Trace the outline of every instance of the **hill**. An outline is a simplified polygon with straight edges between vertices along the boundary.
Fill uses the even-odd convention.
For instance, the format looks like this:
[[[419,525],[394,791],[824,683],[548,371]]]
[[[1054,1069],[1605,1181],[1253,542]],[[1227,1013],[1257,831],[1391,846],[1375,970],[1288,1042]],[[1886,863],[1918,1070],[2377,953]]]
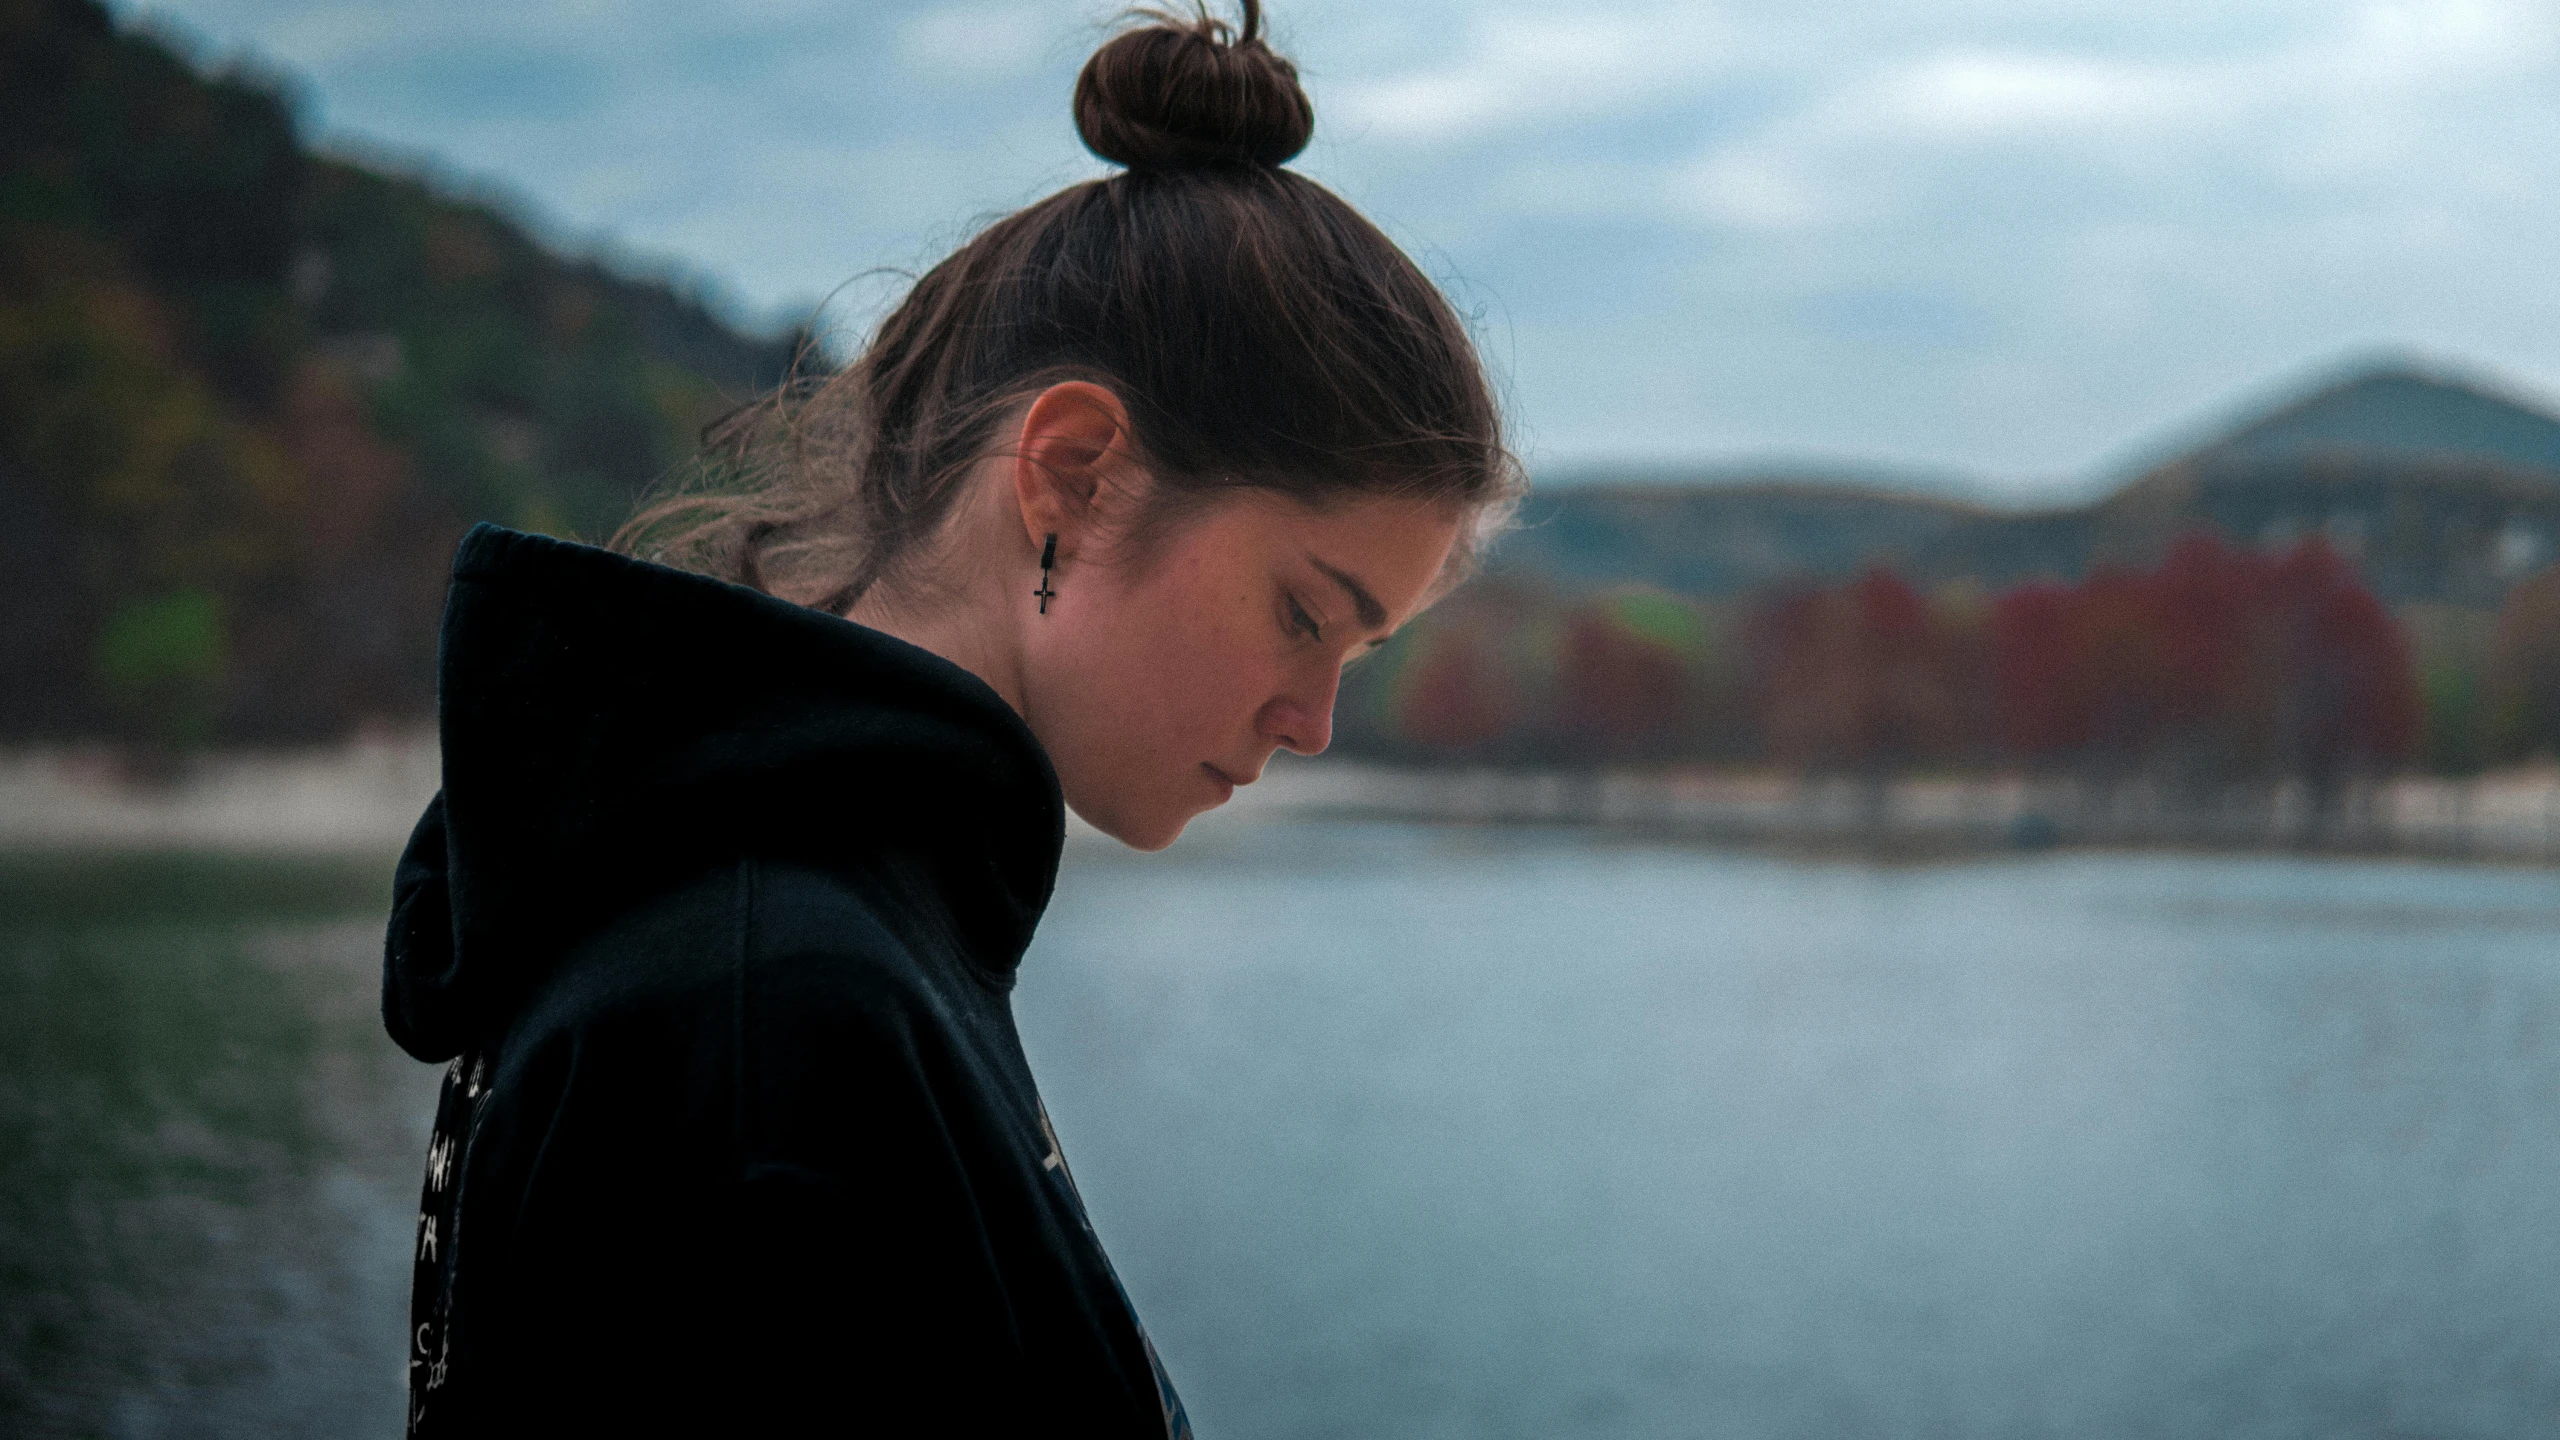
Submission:
[[[367,717],[431,713],[435,620],[452,541],[476,519],[593,537],[608,532],[652,481],[690,454],[702,423],[786,373],[797,337],[744,335],[679,288],[551,252],[496,208],[308,148],[278,81],[248,72],[209,73],[152,35],[121,29],[94,0],[0,0],[0,676],[0,740],[109,735],[164,744],[310,739],[342,732]]]
[[[1916,556],[1942,549],[1956,535],[1990,517],[1990,512],[1958,501],[1839,483],[1793,478],[1767,481],[1733,480],[1701,487],[1593,483],[1536,494],[1523,508],[1520,529],[1503,538],[1496,565],[1505,571],[1535,573],[1571,584],[1604,585],[1639,579],[1683,594],[1736,594],[1782,578],[1852,574],[1872,556]]]
[[[2266,548],[2317,533],[2358,564],[2367,584],[2393,605],[2424,601],[2493,608],[2511,585],[2552,559],[2560,532],[2560,420],[2476,386],[2398,366],[2351,375],[2250,419],[2228,433],[2147,471],[2094,508],[2087,562],[2140,563],[2160,555],[2183,529],[2206,527],[2245,547]]]
[[[2354,373],[2252,419],[2188,458],[2238,464],[2300,463],[2341,459],[2417,464],[2448,463],[2560,476],[2560,421],[2470,383],[2395,365]]]
[[[1688,486],[1588,484],[1538,495],[1494,559],[1496,572],[1577,586],[1637,582],[1696,596],[1726,597],[1771,585],[1836,581],[1883,561],[1925,586],[1965,579],[1999,586],[2038,576],[2074,580],[2101,566],[2138,567],[2156,563],[2182,533],[2203,527],[2245,548],[2262,549],[2317,533],[2350,558],[2385,601],[2494,606],[2512,583],[2552,558],[2560,531],[2560,420],[2478,387],[2396,365],[2355,372],[2264,411],[2158,464],[2091,504],[2019,511],[1862,485],[1793,480]]]

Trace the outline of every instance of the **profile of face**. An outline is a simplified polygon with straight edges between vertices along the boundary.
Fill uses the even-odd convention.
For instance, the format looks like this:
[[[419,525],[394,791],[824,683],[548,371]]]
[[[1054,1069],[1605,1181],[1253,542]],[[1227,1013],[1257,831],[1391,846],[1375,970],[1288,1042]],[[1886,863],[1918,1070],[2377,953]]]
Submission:
[[[1435,599],[1463,519],[1446,505],[1354,495],[1314,504],[1264,489],[1239,489],[1195,505],[1153,530],[1133,530],[1155,483],[1128,452],[1125,413],[1106,389],[1071,383],[1050,388],[1029,405],[1008,470],[1020,531],[1008,563],[989,568],[1024,577],[1012,614],[1014,702],[1051,757],[1069,805],[1093,826],[1140,850],[1168,846],[1192,819],[1256,779],[1278,749],[1311,756],[1328,746],[1343,666],[1376,646]],[[1038,556],[1050,534],[1059,537],[1044,614],[1035,595]]]

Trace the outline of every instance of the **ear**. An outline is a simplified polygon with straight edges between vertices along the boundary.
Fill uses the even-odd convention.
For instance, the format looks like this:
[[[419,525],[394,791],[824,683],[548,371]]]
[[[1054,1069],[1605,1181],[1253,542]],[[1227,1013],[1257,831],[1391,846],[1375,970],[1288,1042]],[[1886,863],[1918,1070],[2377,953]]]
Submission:
[[[1127,411],[1118,397],[1101,385],[1076,380],[1050,386],[1034,397],[1024,415],[1013,453],[1013,485],[1028,539],[1036,552],[1050,535],[1057,535],[1061,555],[1072,555],[1100,524],[1116,519],[1134,494],[1138,468],[1129,433]]]

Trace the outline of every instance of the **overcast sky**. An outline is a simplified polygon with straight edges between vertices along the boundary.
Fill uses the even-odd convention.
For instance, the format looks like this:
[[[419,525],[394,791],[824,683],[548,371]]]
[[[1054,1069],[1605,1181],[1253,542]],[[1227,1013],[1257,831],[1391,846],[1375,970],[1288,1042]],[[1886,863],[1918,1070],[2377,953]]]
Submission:
[[[1319,131],[1299,166],[1379,219],[1476,315],[1534,468],[1545,475],[1608,462],[1842,461],[1957,472],[2019,497],[2100,476],[2146,445],[2347,358],[2388,348],[2479,371],[2535,396],[2560,394],[2560,12],[2550,0],[1840,0],[1828,5],[1276,0],[1275,32],[1306,73]],[[707,276],[750,316],[802,311],[850,279],[828,320],[857,329],[890,292],[876,268],[927,266],[982,219],[1100,170],[1077,146],[1066,106],[1074,74],[1115,7],[1079,0],[943,5],[757,0],[128,0],[122,10],[176,21],[211,57],[250,54],[299,76],[315,134],[340,148],[390,148],[517,197],[557,236]]]

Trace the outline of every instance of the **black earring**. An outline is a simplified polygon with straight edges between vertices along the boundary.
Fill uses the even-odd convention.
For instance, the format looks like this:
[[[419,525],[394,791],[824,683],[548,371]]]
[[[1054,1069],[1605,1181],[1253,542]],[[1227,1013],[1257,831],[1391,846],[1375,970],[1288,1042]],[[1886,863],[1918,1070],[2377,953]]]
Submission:
[[[1049,574],[1055,559],[1058,537],[1053,533],[1047,535],[1040,561],[1041,572],[1041,585],[1033,592],[1039,599],[1039,613],[1045,614],[1048,601],[1057,594],[1049,585]]]

